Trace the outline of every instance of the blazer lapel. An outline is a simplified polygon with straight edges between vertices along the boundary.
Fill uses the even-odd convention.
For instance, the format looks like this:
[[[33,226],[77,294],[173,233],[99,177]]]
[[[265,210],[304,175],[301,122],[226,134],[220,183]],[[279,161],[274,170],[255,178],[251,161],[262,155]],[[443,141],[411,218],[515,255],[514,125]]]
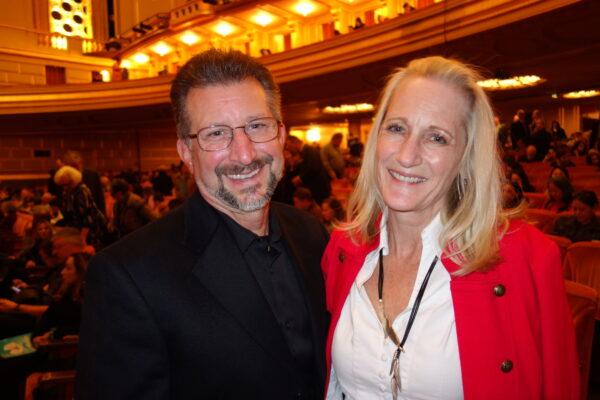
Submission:
[[[277,212],[277,205],[273,202],[271,210],[278,219],[291,261],[298,269],[300,273],[298,275],[301,279],[300,284],[303,290],[307,307],[310,315],[313,338],[314,350],[316,360],[324,359],[326,326],[327,323],[324,311],[325,309],[324,286],[320,268],[320,260],[322,255],[323,249],[309,247],[306,245],[312,241],[305,237],[305,233],[300,233],[295,227],[298,223],[297,219],[293,221],[285,218],[284,214]],[[320,376],[325,374],[323,363],[319,362],[317,365],[319,369]],[[314,235],[322,234],[324,244],[328,235],[324,232],[314,232]]]
[[[292,360],[290,353],[280,328],[255,278],[236,245],[234,239],[214,209],[203,200],[200,195],[196,195],[186,206],[186,231],[185,238],[186,246],[191,247],[199,256],[191,272],[218,301],[239,323],[242,328],[269,354],[275,359],[285,364],[289,364]]]

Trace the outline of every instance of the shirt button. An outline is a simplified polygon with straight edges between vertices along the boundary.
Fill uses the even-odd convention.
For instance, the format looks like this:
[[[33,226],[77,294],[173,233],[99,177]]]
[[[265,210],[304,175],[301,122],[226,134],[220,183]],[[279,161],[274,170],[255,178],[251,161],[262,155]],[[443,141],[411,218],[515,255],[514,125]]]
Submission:
[[[292,325],[291,320],[290,322],[289,320],[284,323],[285,328],[289,330],[289,328],[290,330]]]
[[[384,379],[386,375],[384,372],[380,372],[379,374],[379,378]]]
[[[386,385],[382,384],[380,385],[380,389],[382,392],[386,390]]]
[[[388,359],[388,358],[387,354],[382,354],[381,359],[383,361],[387,361]]]
[[[511,371],[513,367],[513,363],[511,360],[507,359],[502,362],[500,367],[502,372],[507,373]]]
[[[494,295],[498,297],[500,297],[504,295],[506,291],[505,285],[499,284],[493,288]]]

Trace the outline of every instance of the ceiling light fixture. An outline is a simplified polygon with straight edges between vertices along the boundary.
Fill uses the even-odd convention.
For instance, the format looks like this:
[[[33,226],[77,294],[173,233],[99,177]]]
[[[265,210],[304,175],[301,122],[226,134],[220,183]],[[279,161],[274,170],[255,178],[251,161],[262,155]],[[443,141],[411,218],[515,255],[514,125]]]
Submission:
[[[490,79],[477,82],[479,86],[485,89],[490,90],[500,90],[517,89],[527,87],[534,86],[543,82],[543,79],[536,75],[529,75],[525,76],[514,76],[509,78],[503,79]]]
[[[598,90],[581,90],[579,91],[571,92],[563,94],[563,97],[569,99],[573,99],[586,98],[598,96],[600,95],[600,91]]]
[[[347,114],[364,112],[373,111],[375,107],[371,104],[367,103],[360,103],[358,104],[343,104],[339,106],[328,106],[323,109],[323,112],[329,114]]]
[[[192,31],[186,31],[186,32],[182,34],[179,38],[180,41],[185,44],[189,46],[191,46],[197,43],[201,40],[200,36],[195,33]]]
[[[147,54],[140,52],[136,53],[132,56],[133,61],[134,61],[139,64],[144,64],[149,62],[150,58]]]
[[[234,32],[235,28],[233,25],[225,21],[221,21],[215,26],[214,31],[225,38],[227,36]]]
[[[262,11],[257,12],[252,18],[253,21],[257,24],[263,27],[265,27],[271,24],[274,20],[274,18],[272,14],[266,12],[261,10]]]
[[[159,41],[153,46],[151,48],[152,51],[160,56],[164,56],[169,53],[172,52],[173,48],[169,45],[163,41]]]
[[[300,1],[294,6],[294,10],[298,13],[305,17],[312,13],[315,9],[315,7],[313,3],[308,1]]]

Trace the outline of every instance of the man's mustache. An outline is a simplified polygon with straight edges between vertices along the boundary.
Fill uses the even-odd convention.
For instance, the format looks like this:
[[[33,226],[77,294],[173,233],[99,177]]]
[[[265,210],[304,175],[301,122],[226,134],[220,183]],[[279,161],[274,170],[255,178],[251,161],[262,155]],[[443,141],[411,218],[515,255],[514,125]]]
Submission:
[[[266,165],[273,163],[274,158],[270,155],[266,155],[252,161],[250,164],[244,165],[234,164],[224,165],[218,166],[215,170],[216,175],[220,177],[223,175],[242,175],[261,168]]]

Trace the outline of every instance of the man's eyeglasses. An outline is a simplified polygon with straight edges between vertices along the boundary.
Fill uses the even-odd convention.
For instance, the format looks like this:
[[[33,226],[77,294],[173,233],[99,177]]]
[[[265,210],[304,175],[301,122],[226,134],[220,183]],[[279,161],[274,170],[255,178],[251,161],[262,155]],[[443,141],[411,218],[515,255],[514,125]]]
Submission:
[[[265,117],[256,119],[249,122],[242,126],[234,127],[223,125],[215,125],[200,129],[197,134],[187,136],[191,138],[196,138],[200,147],[205,151],[218,151],[227,149],[230,145],[233,139],[235,129],[243,128],[245,133],[249,140],[255,143],[261,143],[268,142],[278,137],[280,122],[271,117]]]

